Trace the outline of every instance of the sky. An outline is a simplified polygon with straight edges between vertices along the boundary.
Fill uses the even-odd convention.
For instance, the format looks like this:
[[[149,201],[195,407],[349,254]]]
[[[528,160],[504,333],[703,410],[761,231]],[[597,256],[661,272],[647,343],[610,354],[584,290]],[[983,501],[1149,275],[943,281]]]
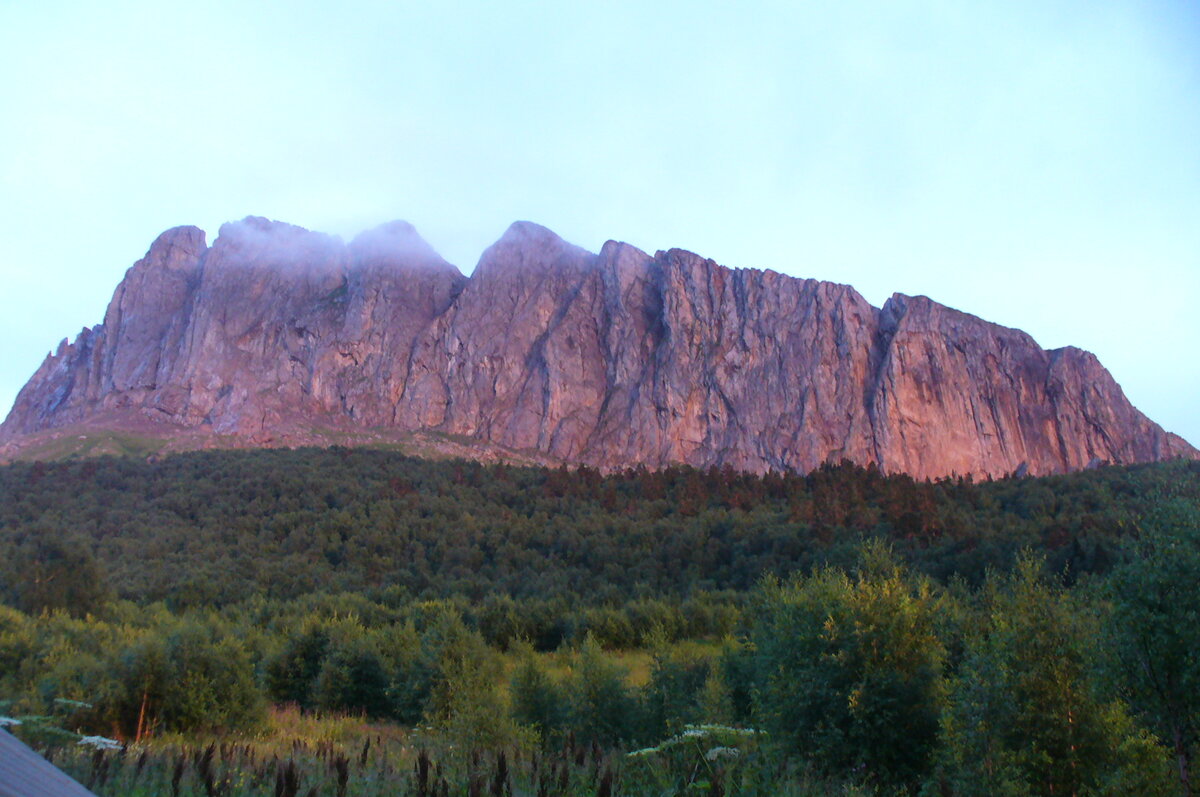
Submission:
[[[57,341],[98,323],[123,272],[169,227],[195,223],[213,237],[222,222],[257,214],[349,238],[392,219],[407,219],[447,259],[469,274],[480,254],[514,219],[532,220],[593,251],[612,238],[649,250],[682,247],[733,267],[752,267],[851,284],[878,307],[894,292],[917,294],[1031,334],[1046,349],[1072,344],[1096,353],[1141,411],[1200,446],[1200,4],[1192,0],[841,2],[419,2],[0,1],[0,417]]]

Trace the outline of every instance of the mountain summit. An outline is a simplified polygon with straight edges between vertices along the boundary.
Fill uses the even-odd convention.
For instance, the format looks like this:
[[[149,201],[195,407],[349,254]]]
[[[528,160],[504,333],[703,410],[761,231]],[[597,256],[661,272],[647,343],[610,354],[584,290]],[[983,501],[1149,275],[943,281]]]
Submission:
[[[178,227],[161,234],[118,286],[102,323],[59,345],[24,387],[0,432],[1,454],[18,455],[31,439],[61,430],[146,429],[177,441],[177,447],[296,444],[311,441],[313,430],[429,433],[470,446],[526,453],[542,461],[583,463],[604,468],[677,464],[806,471],[828,461],[846,459],[917,477],[1064,472],[1103,462],[1127,463],[1200,456],[1194,448],[1140,414],[1093,355],[1072,347],[1045,351],[1029,336],[919,297],[895,295],[877,310],[849,286],[751,269],[729,269],[682,249],[650,254],[612,240],[593,255],[535,224],[518,221],[485,252],[470,279],[442,259],[408,224],[398,221],[359,235],[352,242],[252,216],[223,226],[211,247],[195,227]]]

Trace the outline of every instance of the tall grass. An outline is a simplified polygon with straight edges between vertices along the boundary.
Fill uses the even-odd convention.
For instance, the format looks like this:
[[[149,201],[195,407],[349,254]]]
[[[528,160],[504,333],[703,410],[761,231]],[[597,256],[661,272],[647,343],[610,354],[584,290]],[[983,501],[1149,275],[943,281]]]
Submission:
[[[659,746],[630,754],[569,737],[552,751],[515,747],[466,753],[428,733],[412,734],[394,725],[368,723],[354,717],[307,715],[293,708],[274,709],[265,727],[256,734],[202,739],[167,736],[118,750],[93,750],[77,744],[54,744],[41,750],[51,761],[102,797],[451,797],[590,797],[696,795],[794,796],[863,793],[853,788],[813,779],[791,770],[754,744],[727,758],[712,755],[708,745],[669,739]],[[713,737],[713,744],[730,742],[729,738]]]

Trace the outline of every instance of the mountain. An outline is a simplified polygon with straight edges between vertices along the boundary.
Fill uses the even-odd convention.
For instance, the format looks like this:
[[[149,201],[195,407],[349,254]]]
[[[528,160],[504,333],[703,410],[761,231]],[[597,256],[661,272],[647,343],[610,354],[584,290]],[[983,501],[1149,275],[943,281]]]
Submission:
[[[457,451],[615,468],[674,464],[805,471],[841,458],[919,477],[1063,472],[1098,464],[1200,457],[1200,452],[1140,414],[1093,355],[1072,347],[1045,351],[1029,336],[919,297],[895,295],[877,310],[849,286],[751,269],[729,269],[679,248],[651,255],[612,240],[594,255],[529,222],[516,222],[483,256],[469,279],[446,262],[405,222],[393,222],[350,241],[251,216],[222,226],[211,248],[197,227],[168,229],[127,273],[100,324],[59,345],[22,390],[0,432],[1,455],[19,456],[52,439],[118,429],[169,440],[174,449],[224,445],[291,445],[319,440],[386,441],[413,434],[459,447]]]

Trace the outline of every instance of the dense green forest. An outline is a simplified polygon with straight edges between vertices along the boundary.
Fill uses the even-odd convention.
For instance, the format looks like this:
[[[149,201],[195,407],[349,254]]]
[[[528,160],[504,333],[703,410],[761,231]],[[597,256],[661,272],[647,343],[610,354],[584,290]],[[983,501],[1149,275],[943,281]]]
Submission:
[[[3,578],[15,590],[23,561],[38,557],[37,546],[57,545],[93,561],[114,597],[145,603],[163,600],[173,608],[225,605],[257,596],[287,600],[317,591],[478,600],[493,592],[519,598],[581,597],[589,604],[613,603],[631,595],[683,597],[704,590],[749,590],[768,572],[782,575],[823,563],[847,563],[863,538],[888,538],[908,565],[943,582],[957,574],[976,585],[989,567],[1007,569],[1024,547],[1045,552],[1051,569],[1076,574],[1105,570],[1138,518],[1164,494],[1200,500],[1200,463],[1099,469],[1067,476],[974,483],[963,479],[923,482],[848,465],[823,467],[809,475],[746,475],[727,470],[640,470],[605,476],[585,468],[570,471],[420,460],[385,451],[334,449],[193,452],[156,461],[106,458],[60,463],[20,463],[0,468],[0,560],[12,563]]]
[[[687,794],[929,793],[934,794],[1189,794],[1200,707],[1200,462],[1104,468],[1059,477],[921,482],[843,463],[800,476],[681,468],[618,473],[418,460],[387,451],[334,449],[185,453],[153,461],[111,458],[0,467],[0,713],[22,722],[14,727],[105,794],[270,794],[337,793]],[[73,743],[78,734],[101,734],[131,746],[83,757]],[[272,748],[266,741],[299,721],[326,729]],[[333,738],[328,729],[356,722],[359,730]]]

